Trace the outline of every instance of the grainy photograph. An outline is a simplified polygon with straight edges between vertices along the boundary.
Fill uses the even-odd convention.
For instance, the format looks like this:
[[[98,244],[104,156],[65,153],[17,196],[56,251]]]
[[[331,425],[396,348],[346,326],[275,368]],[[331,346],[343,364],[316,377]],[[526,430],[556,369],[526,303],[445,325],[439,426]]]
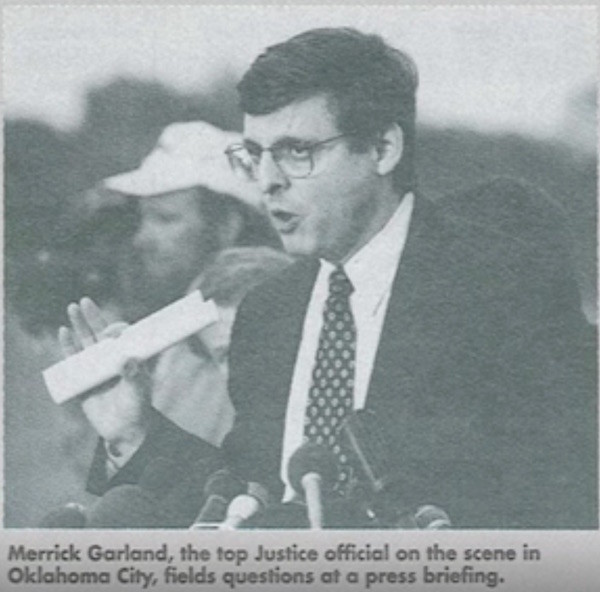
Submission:
[[[91,5],[87,6],[11,6],[3,9],[4,167],[4,529],[361,530],[598,530],[596,192],[597,12],[590,8],[471,8]],[[270,561],[267,547],[258,559]]]

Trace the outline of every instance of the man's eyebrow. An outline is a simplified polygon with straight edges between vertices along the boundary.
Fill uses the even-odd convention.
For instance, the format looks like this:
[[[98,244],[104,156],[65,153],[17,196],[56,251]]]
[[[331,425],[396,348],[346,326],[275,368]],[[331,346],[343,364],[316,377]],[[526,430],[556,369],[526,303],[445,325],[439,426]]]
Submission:
[[[243,138],[242,142],[243,146],[247,149],[253,149],[261,151],[262,147],[259,143],[247,138]]]
[[[295,136],[281,136],[274,141],[270,146],[263,146],[259,143],[249,138],[244,138],[243,143],[246,147],[256,148],[260,148],[262,149],[275,147],[287,144],[310,144],[318,141],[318,138],[302,138]]]

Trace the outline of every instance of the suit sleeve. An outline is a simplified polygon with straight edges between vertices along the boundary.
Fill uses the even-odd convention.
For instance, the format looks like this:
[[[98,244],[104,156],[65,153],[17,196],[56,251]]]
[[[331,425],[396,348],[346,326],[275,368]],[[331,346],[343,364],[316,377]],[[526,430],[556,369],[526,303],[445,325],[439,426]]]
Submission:
[[[270,419],[272,404],[275,393],[266,393],[262,378],[264,374],[273,371],[265,367],[263,348],[268,347],[269,341],[262,334],[263,328],[264,291],[260,290],[249,294],[238,309],[232,336],[229,360],[229,394],[236,412],[234,426],[223,442],[222,447],[227,463],[245,480],[257,482],[264,486],[275,499],[280,498],[283,492],[283,486],[279,478],[280,449],[283,430],[283,418]]]

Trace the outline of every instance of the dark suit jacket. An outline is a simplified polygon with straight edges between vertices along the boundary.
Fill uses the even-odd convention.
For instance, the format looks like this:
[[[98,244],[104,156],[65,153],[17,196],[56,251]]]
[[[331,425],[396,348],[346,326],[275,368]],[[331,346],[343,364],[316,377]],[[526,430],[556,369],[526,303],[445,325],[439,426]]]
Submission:
[[[453,207],[417,198],[405,247],[394,283],[368,392],[367,405],[393,435],[392,453],[400,478],[396,495],[408,506],[433,503],[444,508],[458,527],[521,528],[596,527],[596,372],[595,331],[584,324],[572,271],[542,195],[514,181],[496,180],[461,196],[465,203],[474,204],[468,216]],[[240,307],[235,324],[230,357],[230,395],[236,409],[236,425],[224,444],[231,460],[247,479],[264,483],[276,497],[283,491],[279,475],[285,412],[306,309],[318,269],[316,261],[302,261],[249,295]],[[492,212],[502,212],[502,219],[493,219]]]
[[[129,461],[115,474],[109,478],[106,469],[106,453],[103,441],[99,441],[92,462],[86,486],[87,491],[100,497],[111,491],[116,497],[103,497],[98,507],[102,509],[102,521],[94,524],[95,528],[102,527],[137,528],[142,527],[187,528],[194,520],[205,499],[203,490],[207,479],[215,471],[224,465],[219,449],[184,430],[153,409],[148,436]],[[122,498],[114,490],[133,485],[139,486],[147,495],[128,498],[126,493]],[[127,511],[131,500],[137,500],[142,507],[136,507],[137,518],[133,517],[128,521]],[[153,503],[147,503],[144,499],[150,499]]]

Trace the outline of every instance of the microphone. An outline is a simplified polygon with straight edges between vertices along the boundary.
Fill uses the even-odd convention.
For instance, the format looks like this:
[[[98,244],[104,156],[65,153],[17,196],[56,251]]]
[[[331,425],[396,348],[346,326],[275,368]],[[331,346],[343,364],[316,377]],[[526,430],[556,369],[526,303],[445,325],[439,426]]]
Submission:
[[[221,469],[212,474],[207,481],[204,490],[204,495],[206,499],[191,528],[200,528],[202,524],[222,522],[225,518],[229,502],[235,497],[243,493],[245,488],[243,482],[226,469]]]
[[[230,475],[229,484],[226,475],[215,471],[219,465],[204,458],[200,457],[193,459],[182,458],[176,459],[158,457],[149,463],[139,481],[139,486],[154,496],[161,507],[163,516],[167,517],[169,524],[184,528],[188,528],[203,517],[199,515],[212,493],[220,493],[226,497],[224,504],[225,508],[230,498],[243,489],[243,484]],[[205,512],[217,511],[214,504],[217,499],[213,498],[210,505],[205,508]],[[226,515],[223,509],[221,516],[214,519],[219,521]],[[236,488],[231,492],[227,492],[228,487]],[[212,520],[211,516],[207,515],[203,519]]]
[[[372,493],[381,492],[391,481],[396,468],[390,457],[391,444],[387,433],[382,427],[381,419],[373,412],[365,409],[351,412],[343,422],[340,428],[340,432],[342,443],[348,449],[360,472],[365,479]]]
[[[308,519],[311,529],[323,529],[323,505],[322,494],[333,489],[339,474],[339,470],[336,459],[332,452],[325,446],[313,443],[306,443],[297,449],[290,459],[288,466],[288,478],[293,488],[298,492],[304,492],[306,502]]]
[[[340,427],[340,443],[347,452],[352,465],[356,470],[360,485],[352,493],[357,496],[365,514],[373,527],[386,527],[415,528],[415,522],[411,511],[397,500],[397,495],[390,492],[390,487],[398,478],[397,460],[392,457],[392,441],[384,419],[377,416],[373,411],[363,409],[355,411],[348,415]]]
[[[219,526],[219,530],[234,530],[239,529],[242,524],[261,510],[260,502],[255,497],[248,494],[240,494],[233,499],[227,508],[225,520]]]
[[[232,467],[237,475],[247,483],[247,490],[232,499],[227,509],[224,521],[219,525],[219,529],[226,530],[234,530],[246,525],[251,518],[256,519],[271,504],[271,488],[264,485],[265,475],[264,467],[266,463],[261,462],[257,471],[258,461],[269,457],[269,443],[264,443],[262,448],[257,447],[257,442],[253,436],[253,428],[248,425],[238,424],[236,428],[232,429],[226,437],[221,445],[227,464]],[[254,467],[250,471],[249,467]]]
[[[434,505],[424,505],[419,507],[414,517],[418,528],[420,529],[433,530],[448,529],[453,528],[448,514],[444,510]]]
[[[178,500],[172,500],[169,495],[176,484],[181,485],[186,478],[185,467],[174,460],[166,457],[156,457],[150,461],[144,470],[137,484],[123,484],[109,489],[88,512],[88,528],[115,528],[119,529],[134,528],[180,528],[189,526],[193,516],[197,510],[197,504],[193,509],[194,514],[190,516],[189,507],[182,508]],[[188,487],[185,496],[193,499],[193,488]]]
[[[446,512],[435,505],[421,505],[415,513],[408,505],[398,500],[398,494],[390,487],[399,480],[398,462],[392,454],[393,447],[389,429],[386,429],[385,421],[370,410],[360,410],[349,414],[342,424],[340,430],[342,445],[348,450],[350,458],[354,461],[366,490],[364,504],[366,514],[372,518],[377,526],[405,529],[436,529],[451,528],[451,522]]]
[[[255,498],[259,503],[262,509],[266,508],[270,505],[271,501],[271,496],[268,489],[258,482],[250,481],[247,485],[247,492],[250,496]]]
[[[156,496],[137,485],[125,484],[113,488],[106,492],[98,502],[89,510],[87,527],[92,528],[112,528],[117,529],[140,528],[164,528],[172,526],[160,507]]]
[[[225,519],[218,527],[222,530],[235,530],[239,528],[246,522],[260,512],[264,511],[270,504],[270,495],[267,489],[261,484],[257,482],[249,482],[247,488],[247,492],[234,497],[227,508]]]
[[[50,512],[44,516],[38,524],[38,528],[67,529],[86,528],[87,518],[84,506],[78,503],[70,502],[59,508]]]

